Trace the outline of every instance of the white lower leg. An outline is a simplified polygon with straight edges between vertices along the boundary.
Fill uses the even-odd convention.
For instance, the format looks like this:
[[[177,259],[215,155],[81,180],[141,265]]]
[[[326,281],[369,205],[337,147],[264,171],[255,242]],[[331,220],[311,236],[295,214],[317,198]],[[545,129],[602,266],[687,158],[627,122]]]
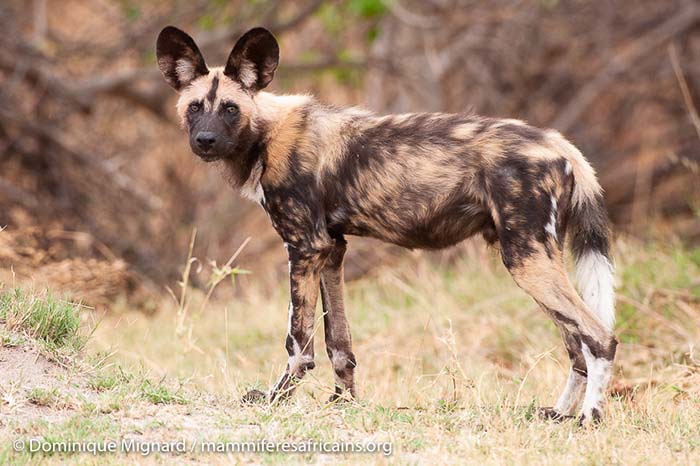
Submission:
[[[603,405],[605,401],[607,388],[611,377],[612,361],[604,358],[596,358],[585,343],[582,343],[582,350],[587,366],[587,383],[583,405],[581,414],[588,420],[592,420],[601,416],[603,411]]]
[[[553,410],[562,415],[572,415],[579,403],[586,380],[585,376],[577,372],[572,368],[570,371],[565,388],[555,405]]]

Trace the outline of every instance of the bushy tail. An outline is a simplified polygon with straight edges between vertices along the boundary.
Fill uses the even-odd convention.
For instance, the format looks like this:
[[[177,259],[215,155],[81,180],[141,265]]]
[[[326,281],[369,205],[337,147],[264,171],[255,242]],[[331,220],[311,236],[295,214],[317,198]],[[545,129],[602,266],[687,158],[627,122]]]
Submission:
[[[572,247],[576,263],[576,274],[579,291],[584,301],[592,311],[596,313],[607,328],[612,330],[614,326],[615,316],[614,270],[610,260],[608,219],[601,197],[582,204],[572,212],[569,225],[572,233]]]
[[[602,191],[592,167],[585,159],[578,149],[557,133],[552,139],[568,162],[567,167],[573,175],[574,183],[568,228],[572,238],[572,248],[576,263],[576,273],[579,292],[587,305],[600,319],[608,329],[613,330],[615,319],[614,271],[610,258],[610,234],[609,220],[603,202]]]

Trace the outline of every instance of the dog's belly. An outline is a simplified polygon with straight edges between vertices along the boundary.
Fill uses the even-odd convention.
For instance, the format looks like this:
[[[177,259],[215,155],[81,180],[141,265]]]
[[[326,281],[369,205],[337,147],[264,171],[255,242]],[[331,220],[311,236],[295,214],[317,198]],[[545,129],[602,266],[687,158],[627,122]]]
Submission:
[[[351,209],[332,212],[328,219],[329,232],[339,235],[349,235],[371,237],[407,248],[430,249],[439,249],[454,245],[475,234],[482,233],[489,242],[495,227],[490,214],[483,208],[473,203],[459,202],[452,202],[433,208],[386,205],[354,213]]]
[[[457,216],[448,218],[437,218],[419,222],[415,224],[406,226],[388,234],[384,232],[376,232],[375,237],[407,248],[432,249],[440,249],[454,245],[475,234],[482,232],[489,223],[491,217],[485,214],[469,217],[459,217],[457,212]]]

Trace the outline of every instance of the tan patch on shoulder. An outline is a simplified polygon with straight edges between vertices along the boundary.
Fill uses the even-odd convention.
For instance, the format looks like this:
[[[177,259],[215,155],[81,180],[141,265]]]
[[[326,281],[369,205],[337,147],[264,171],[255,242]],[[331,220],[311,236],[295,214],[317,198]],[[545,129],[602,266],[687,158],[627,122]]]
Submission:
[[[267,152],[266,169],[263,179],[270,184],[276,185],[282,182],[287,175],[289,168],[290,156],[294,148],[310,145],[308,132],[304,125],[304,115],[303,108],[313,99],[307,95],[277,95],[266,92],[261,92],[255,95],[254,102],[260,120],[267,122],[268,142]],[[303,169],[313,169],[314,163],[313,157],[315,152],[300,150],[298,155],[304,159],[298,160]]]
[[[289,158],[293,148],[297,145],[301,136],[303,119],[301,112],[291,112],[269,129],[269,140],[267,150],[266,170],[263,178],[268,182],[274,185],[280,184],[285,178],[289,169]]]

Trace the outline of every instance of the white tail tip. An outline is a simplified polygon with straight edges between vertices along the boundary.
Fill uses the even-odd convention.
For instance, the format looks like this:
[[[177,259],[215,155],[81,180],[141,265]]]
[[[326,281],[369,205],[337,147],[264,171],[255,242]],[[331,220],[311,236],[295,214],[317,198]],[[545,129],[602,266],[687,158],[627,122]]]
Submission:
[[[576,273],[579,290],[584,301],[587,305],[600,319],[609,330],[613,330],[615,319],[615,298],[613,268],[608,259],[602,254],[596,251],[587,251],[580,256],[576,262]]]

